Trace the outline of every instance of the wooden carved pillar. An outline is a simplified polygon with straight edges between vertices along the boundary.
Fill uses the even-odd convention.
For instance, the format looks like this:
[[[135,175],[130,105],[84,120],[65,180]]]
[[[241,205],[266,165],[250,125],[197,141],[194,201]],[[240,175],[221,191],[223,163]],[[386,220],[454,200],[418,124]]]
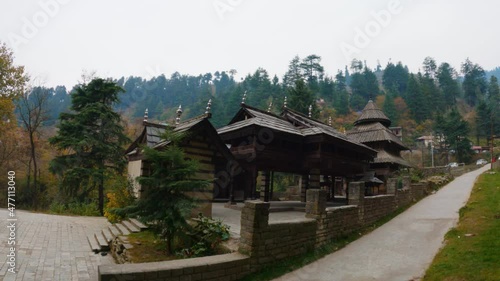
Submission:
[[[320,187],[320,170],[318,169],[311,169],[310,173],[309,182],[309,188],[314,189],[319,189]]]

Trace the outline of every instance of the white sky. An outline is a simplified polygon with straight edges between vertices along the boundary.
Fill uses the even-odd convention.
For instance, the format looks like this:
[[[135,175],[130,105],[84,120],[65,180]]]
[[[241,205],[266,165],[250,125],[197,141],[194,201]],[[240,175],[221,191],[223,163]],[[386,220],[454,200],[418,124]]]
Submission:
[[[289,62],[296,55],[303,57],[312,54],[320,55],[326,72],[332,76],[350,62],[340,46],[352,46],[352,57],[367,61],[370,67],[375,68],[378,59],[384,67],[388,60],[400,61],[409,66],[411,71],[417,71],[426,56],[432,56],[440,63],[446,61],[456,68],[468,57],[488,70],[500,65],[500,43],[498,18],[500,11],[500,1],[490,0],[475,1],[385,0],[366,1],[356,0],[302,0],[151,0],[147,1],[113,0],[106,1],[90,0],[1,0],[0,5],[0,40],[15,50],[15,64],[24,65],[31,77],[41,77],[46,86],[65,85],[69,87],[78,82],[83,72],[96,71],[98,76],[113,77],[136,75],[148,78],[164,73],[168,77],[174,71],[195,75],[220,70],[237,69],[239,78],[259,68],[264,67],[272,77],[276,73],[280,79],[286,70]],[[377,20],[373,13],[387,16]],[[361,40],[360,29],[365,35],[365,40]]]

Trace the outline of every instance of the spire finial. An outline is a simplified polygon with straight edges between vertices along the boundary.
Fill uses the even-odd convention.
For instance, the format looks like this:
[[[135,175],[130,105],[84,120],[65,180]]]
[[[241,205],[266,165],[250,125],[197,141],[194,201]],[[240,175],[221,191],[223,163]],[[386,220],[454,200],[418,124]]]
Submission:
[[[312,105],[309,105],[309,109],[308,116],[310,118],[312,118]]]
[[[143,122],[147,122],[148,120],[148,108],[145,109],[145,110]]]
[[[245,104],[247,96],[246,92],[247,94],[247,92],[246,90],[242,98],[241,104]]]
[[[333,117],[329,116],[328,121],[328,125],[331,126],[332,126],[332,118]]]
[[[176,125],[180,124],[180,118],[183,112],[182,109],[182,108],[180,104],[176,112],[177,116],[175,122]]]
[[[286,108],[287,108],[287,98],[285,95],[284,99],[284,103],[283,107]]]
[[[211,117],[211,108],[212,102],[210,98],[209,101],[208,101],[205,113],[206,115],[207,113],[208,117]]]
[[[272,107],[273,103],[273,99],[272,98],[268,107],[267,112],[271,112]]]

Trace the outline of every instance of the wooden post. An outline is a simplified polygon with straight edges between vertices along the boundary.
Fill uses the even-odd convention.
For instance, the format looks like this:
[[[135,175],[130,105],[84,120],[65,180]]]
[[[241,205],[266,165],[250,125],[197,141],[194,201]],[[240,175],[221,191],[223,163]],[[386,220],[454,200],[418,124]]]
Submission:
[[[303,174],[301,178],[301,202],[306,202],[306,194],[307,190],[309,187],[309,175],[307,174]]]
[[[272,202],[273,198],[274,184],[274,171],[271,171],[270,174],[270,199]]]
[[[311,169],[310,173],[310,177],[309,181],[310,188],[315,189],[319,189],[320,187],[320,170],[318,169]]]
[[[233,177],[230,178],[229,186],[230,190],[229,203],[231,205],[236,205],[236,203],[234,197],[234,184]]]
[[[265,202],[269,202],[270,200],[270,172],[268,171],[263,171],[261,174],[262,179],[261,180],[261,191],[263,187],[264,192],[263,201]],[[262,195],[261,198],[262,200]]]

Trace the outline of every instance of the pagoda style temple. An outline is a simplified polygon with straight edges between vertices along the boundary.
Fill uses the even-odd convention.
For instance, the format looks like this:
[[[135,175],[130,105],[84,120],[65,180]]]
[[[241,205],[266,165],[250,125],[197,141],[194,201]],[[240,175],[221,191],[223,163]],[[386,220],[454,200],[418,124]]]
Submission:
[[[363,174],[377,155],[377,151],[357,141],[353,140],[326,124],[300,113],[286,107],[286,100],[282,113],[278,115],[246,105],[243,100],[240,109],[226,127],[218,129],[219,136],[230,148],[231,152],[244,171],[234,177],[232,200],[235,192],[242,192],[243,199],[258,198],[257,188],[260,184],[264,201],[268,201],[270,197],[270,172],[284,172],[302,175],[301,201],[305,200],[306,190],[312,188],[320,188],[320,176],[323,175],[327,182],[336,177],[353,178],[358,174]],[[257,178],[259,171],[261,175],[261,183],[257,184]]]
[[[389,128],[391,121],[375,104],[371,99],[363,110],[361,115],[354,123],[354,128],[347,132],[347,136],[353,140],[364,144],[376,150],[378,154],[370,165],[370,169],[374,171],[377,178],[384,181],[393,173],[401,168],[405,168],[411,166],[408,162],[401,157],[400,152],[404,150],[410,150],[402,142],[400,138]],[[400,131],[402,128],[396,128]]]

